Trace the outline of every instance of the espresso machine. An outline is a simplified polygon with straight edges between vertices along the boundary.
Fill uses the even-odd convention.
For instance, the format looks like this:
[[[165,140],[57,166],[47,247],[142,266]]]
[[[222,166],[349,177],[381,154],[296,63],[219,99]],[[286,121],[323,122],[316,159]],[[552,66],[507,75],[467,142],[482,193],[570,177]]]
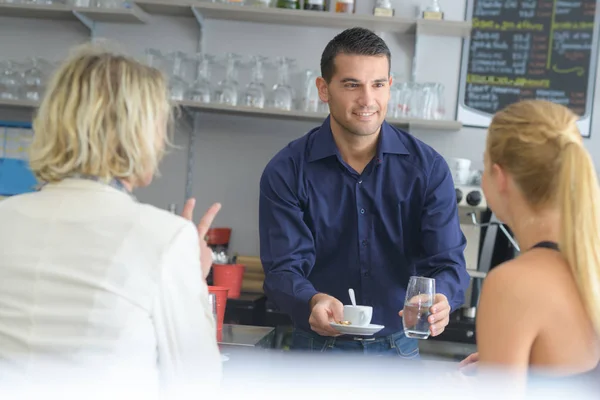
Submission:
[[[465,318],[475,319],[476,311],[476,298],[472,296],[474,289],[476,293],[485,274],[479,271],[479,263],[481,246],[482,230],[478,225],[482,214],[487,211],[487,203],[481,188],[477,186],[461,185],[457,185],[455,188],[461,230],[465,236],[467,242],[464,254],[467,271],[471,277],[469,289],[467,290],[465,303],[460,311]]]

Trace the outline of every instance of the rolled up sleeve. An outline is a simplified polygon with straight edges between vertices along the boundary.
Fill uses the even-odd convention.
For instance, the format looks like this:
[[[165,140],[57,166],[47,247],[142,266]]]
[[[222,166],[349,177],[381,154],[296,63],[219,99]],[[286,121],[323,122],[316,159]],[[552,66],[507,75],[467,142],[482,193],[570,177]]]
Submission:
[[[446,296],[453,311],[464,303],[466,290],[468,287],[470,278],[466,270],[464,251],[466,244],[466,239],[460,227],[454,184],[447,162],[439,155],[432,165],[429,175],[421,221],[421,257],[416,267],[417,273],[436,279],[436,292]]]
[[[291,316],[294,321],[306,325],[309,317],[309,301],[317,292],[307,278],[313,268],[315,260],[315,248],[312,234],[304,221],[302,205],[298,195],[298,177],[294,172],[293,160],[277,160],[269,163],[263,172],[260,183],[259,212],[260,255],[265,274],[264,289],[266,295],[282,311]]]

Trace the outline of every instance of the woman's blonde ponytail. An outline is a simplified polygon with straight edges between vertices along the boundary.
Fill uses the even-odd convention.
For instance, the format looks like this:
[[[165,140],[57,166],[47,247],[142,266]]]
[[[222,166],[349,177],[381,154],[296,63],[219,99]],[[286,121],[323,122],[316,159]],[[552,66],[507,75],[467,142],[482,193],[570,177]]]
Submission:
[[[600,333],[600,204],[600,191],[594,165],[589,154],[580,142],[568,141],[562,145],[561,162],[558,184],[558,203],[561,213],[561,224],[559,244],[560,250],[568,262],[577,284],[588,314],[594,325],[596,332]],[[563,136],[564,140],[568,140],[568,136]]]

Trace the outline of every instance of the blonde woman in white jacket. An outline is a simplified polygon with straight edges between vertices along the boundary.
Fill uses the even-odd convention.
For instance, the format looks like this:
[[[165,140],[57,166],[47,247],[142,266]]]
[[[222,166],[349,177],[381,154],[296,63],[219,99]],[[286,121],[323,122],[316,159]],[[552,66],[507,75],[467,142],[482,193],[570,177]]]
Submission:
[[[205,279],[211,265],[211,257],[203,238],[221,205],[213,205],[196,228],[191,222],[194,200],[187,201],[184,212],[185,218],[137,201],[131,192],[135,188],[150,185],[164,151],[171,114],[166,81],[160,72],[133,59],[95,46],[85,46],[68,59],[53,76],[34,121],[34,134],[30,155],[31,170],[44,185],[39,191],[9,198],[0,202],[0,389],[9,390],[24,381],[29,389],[44,388],[43,384],[62,382],[74,389],[84,388],[87,394],[126,390],[149,399],[160,390],[181,390],[197,399],[199,390],[215,389],[221,377],[221,362]]]

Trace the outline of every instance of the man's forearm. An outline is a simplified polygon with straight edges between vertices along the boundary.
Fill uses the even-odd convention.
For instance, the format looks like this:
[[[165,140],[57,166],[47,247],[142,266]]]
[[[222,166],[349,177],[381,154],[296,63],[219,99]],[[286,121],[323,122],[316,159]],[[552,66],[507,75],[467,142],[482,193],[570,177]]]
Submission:
[[[264,287],[265,293],[270,300],[283,312],[289,315],[295,320],[309,319],[310,311],[310,303],[318,294],[313,285],[305,278],[299,275],[289,271],[270,271],[265,276]]]
[[[436,281],[436,292],[439,293],[444,294],[447,298],[452,310],[455,310],[465,303],[465,292],[468,286],[470,278],[465,268],[461,270],[458,266],[456,269],[452,268],[453,269],[442,270],[432,276]]]

